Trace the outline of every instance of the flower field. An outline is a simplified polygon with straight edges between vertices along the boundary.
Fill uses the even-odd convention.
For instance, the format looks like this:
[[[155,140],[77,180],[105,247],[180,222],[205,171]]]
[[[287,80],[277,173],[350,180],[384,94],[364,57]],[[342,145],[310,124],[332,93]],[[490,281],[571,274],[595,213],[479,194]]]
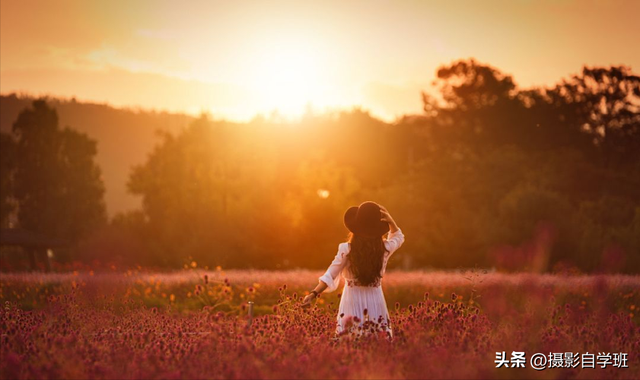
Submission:
[[[480,271],[456,272],[389,272],[382,281],[392,320],[393,340],[379,333],[334,337],[334,326],[340,291],[323,295],[311,309],[299,308],[300,297],[313,287],[320,272],[291,270],[287,272],[200,270],[194,268],[176,273],[116,272],[107,273],[3,274],[0,282],[1,378],[440,378],[640,378],[640,316],[640,276],[607,275],[545,275],[488,273]],[[583,359],[583,353],[595,354],[594,369],[554,359],[554,354],[570,352]],[[508,360],[514,351],[525,353],[524,368],[508,364],[496,368],[497,354],[504,351]],[[549,358],[548,368],[534,370],[529,359],[538,352]],[[614,365],[614,355],[626,353],[624,365]],[[249,300],[253,303],[253,319],[248,316]]]

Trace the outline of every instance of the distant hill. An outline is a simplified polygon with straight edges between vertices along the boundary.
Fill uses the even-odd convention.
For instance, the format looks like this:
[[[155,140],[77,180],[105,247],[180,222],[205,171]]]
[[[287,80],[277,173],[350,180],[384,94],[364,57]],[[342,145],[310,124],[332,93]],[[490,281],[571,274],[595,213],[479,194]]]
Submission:
[[[78,102],[74,99],[68,100],[49,98],[48,103],[57,109],[61,127],[66,126],[86,134],[98,142],[97,161],[101,168],[106,189],[105,198],[109,217],[119,212],[139,208],[140,200],[127,192],[126,183],[132,166],[144,162],[146,157],[158,140],[155,132],[159,130],[175,131],[191,122],[194,118],[190,115],[134,109],[120,109],[104,104]],[[30,106],[35,98],[11,94],[0,96],[0,131],[11,132],[13,124],[21,111]]]

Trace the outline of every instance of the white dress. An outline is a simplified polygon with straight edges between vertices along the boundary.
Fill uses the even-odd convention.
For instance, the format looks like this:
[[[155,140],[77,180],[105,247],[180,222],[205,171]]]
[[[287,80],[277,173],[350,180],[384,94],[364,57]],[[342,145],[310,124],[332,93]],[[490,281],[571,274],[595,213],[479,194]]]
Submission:
[[[355,277],[349,269],[349,262],[347,258],[350,250],[349,242],[339,244],[337,254],[328,269],[319,279],[327,285],[327,292],[335,291],[339,285],[341,273],[345,281],[338,312],[336,333],[341,334],[368,321],[379,323],[379,327],[391,334],[391,329],[388,310],[381,285],[381,281],[369,286],[359,286]],[[386,251],[383,260],[381,275],[384,275],[389,258],[404,242],[404,235],[400,229],[393,233],[389,232],[384,243]]]

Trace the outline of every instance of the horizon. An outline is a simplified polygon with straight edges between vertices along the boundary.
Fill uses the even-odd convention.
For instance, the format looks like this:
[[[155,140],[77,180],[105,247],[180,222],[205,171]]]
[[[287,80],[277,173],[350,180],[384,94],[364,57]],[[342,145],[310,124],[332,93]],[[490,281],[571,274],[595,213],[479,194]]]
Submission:
[[[273,114],[296,120],[309,109],[322,113],[360,108],[387,123],[406,115],[422,114],[421,91],[431,92],[436,69],[455,60],[473,58],[513,77],[519,88],[548,87],[578,72],[584,67],[624,65],[636,70],[640,64],[640,52],[630,48],[640,33],[640,26],[632,20],[640,9],[640,3],[631,1],[601,2],[594,1],[532,2],[375,2],[327,3],[255,3],[250,7],[229,3],[196,2],[181,6],[168,3],[139,2],[116,7],[111,4],[72,2],[59,3],[2,1],[0,94],[20,93],[108,105],[115,108],[138,109],[195,116],[204,113],[235,123]]]
[[[9,97],[14,96],[22,100],[35,100],[42,99],[50,103],[71,103],[75,102],[79,104],[97,106],[102,106],[116,110],[135,113],[151,113],[187,116],[187,117],[198,118],[204,116],[213,121],[241,124],[246,124],[258,119],[263,119],[270,122],[285,123],[299,123],[309,113],[304,113],[297,115],[288,115],[279,113],[277,109],[274,109],[270,112],[258,113],[246,120],[237,120],[226,118],[218,114],[214,114],[207,110],[192,113],[187,111],[171,110],[164,108],[145,107],[138,105],[116,105],[106,101],[102,102],[88,99],[80,99],[74,96],[68,97],[45,93],[41,94],[27,93],[29,92],[18,92],[0,93],[0,97]],[[397,117],[391,120],[387,120],[375,114],[369,109],[365,108],[360,105],[353,105],[340,108],[329,108],[322,110],[307,108],[311,115],[316,116],[323,116],[360,111],[371,116],[373,118],[388,124],[393,124],[400,121],[404,117],[424,116],[420,114],[409,114],[397,115]]]

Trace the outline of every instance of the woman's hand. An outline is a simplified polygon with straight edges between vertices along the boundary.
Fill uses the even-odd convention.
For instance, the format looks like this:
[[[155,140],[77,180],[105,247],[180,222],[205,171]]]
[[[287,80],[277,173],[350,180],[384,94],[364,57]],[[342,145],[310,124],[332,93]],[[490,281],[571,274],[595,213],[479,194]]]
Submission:
[[[315,293],[311,293],[304,297],[304,298],[301,305],[303,308],[310,307],[311,305],[311,303],[316,297]]]
[[[301,306],[304,308],[311,306],[311,303],[314,299],[319,298],[320,294],[325,290],[326,290],[328,286],[321,280],[319,280],[318,284],[307,296],[306,295],[302,301]]]
[[[390,214],[386,209],[385,207],[381,206],[380,205],[381,213],[381,221],[387,222],[390,226],[390,230],[392,233],[397,231],[400,228],[398,228],[396,223]]]

